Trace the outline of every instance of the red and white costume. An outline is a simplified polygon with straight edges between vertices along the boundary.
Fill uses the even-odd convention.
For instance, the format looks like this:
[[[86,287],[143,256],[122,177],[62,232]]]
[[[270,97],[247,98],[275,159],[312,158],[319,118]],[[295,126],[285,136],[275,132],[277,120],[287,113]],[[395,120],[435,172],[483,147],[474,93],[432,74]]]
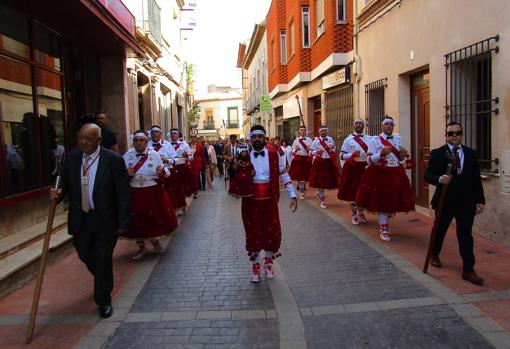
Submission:
[[[246,249],[251,254],[257,254],[263,248],[266,252],[271,251],[273,255],[277,255],[281,244],[281,228],[278,208],[278,204],[280,193],[280,180],[284,185],[286,190],[291,198],[295,198],[296,194],[289,175],[285,170],[286,164],[279,156],[277,152],[266,149],[262,151],[264,155],[255,156],[254,151],[250,151],[250,157],[256,174],[253,178],[254,190],[252,197],[242,197],[242,218],[246,236]]]
[[[328,136],[324,138],[320,137],[316,137],[312,143],[310,153],[313,157],[312,168],[310,174],[310,178],[309,183],[310,187],[321,189],[333,189],[338,188],[338,179],[339,175],[336,163],[336,150],[335,143],[332,137]]]
[[[292,180],[295,180],[301,182],[306,182],[309,180],[312,163],[312,157],[310,156],[310,152],[312,143],[312,139],[309,137],[299,137],[294,140],[292,147],[292,152],[293,156],[291,165],[289,169],[289,174]]]
[[[191,162],[193,159],[193,152],[190,146],[186,142],[178,140],[177,142],[170,142],[175,151],[177,155],[174,159],[175,162],[172,169],[172,175],[175,175],[175,181],[176,182],[172,181],[171,186],[171,190],[182,190],[185,196],[189,196],[193,194],[195,190],[196,186],[193,179],[191,166]],[[182,187],[179,189],[176,187],[178,186]]]
[[[153,148],[146,148],[145,153],[138,154],[135,149],[131,149],[125,153],[123,157],[127,168],[133,168],[135,173],[130,179],[131,193],[131,220],[129,230],[122,236],[139,240],[150,238],[150,239],[167,236],[177,227],[177,218],[171,202],[161,184],[164,177],[170,175],[168,171],[163,165],[160,155]],[[160,176],[157,175],[157,167],[163,168],[163,174]]]
[[[342,168],[337,198],[342,201],[353,202],[355,201],[359,186],[367,164],[367,155],[371,137],[367,135],[353,133],[346,138],[343,143],[341,149],[341,159],[345,161]],[[360,153],[357,157],[352,156],[355,153]]]
[[[373,137],[369,145],[368,158],[368,166],[362,178],[356,198],[356,204],[357,206],[377,213],[378,217],[380,238],[385,241],[390,241],[389,218],[397,212],[407,212],[414,209],[414,200],[409,180],[406,174],[405,169],[399,162],[405,159],[399,154],[402,148],[401,143],[401,138],[398,134],[388,135],[383,133]],[[385,155],[382,151],[384,147],[391,147],[391,152]]]

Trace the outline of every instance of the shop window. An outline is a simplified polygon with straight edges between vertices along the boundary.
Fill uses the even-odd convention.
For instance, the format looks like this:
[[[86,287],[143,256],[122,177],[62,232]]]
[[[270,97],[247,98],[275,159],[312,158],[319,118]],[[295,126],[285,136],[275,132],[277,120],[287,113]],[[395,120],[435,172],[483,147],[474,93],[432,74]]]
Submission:
[[[27,59],[30,59],[29,38],[29,24],[28,19],[11,10],[3,5],[0,5],[0,45],[1,49],[8,52]]]
[[[34,110],[32,90],[32,82],[29,65],[11,59],[0,55],[0,118],[2,125],[0,132],[2,149],[0,156],[2,160],[0,167],[0,176],[2,176],[2,196],[9,196],[31,190],[36,188],[38,184],[37,171],[38,158],[36,136],[36,120]]]
[[[492,116],[498,114],[499,110],[497,106],[500,98],[493,96],[492,85],[492,62],[493,54],[499,52],[498,42],[500,36],[495,36],[445,55],[446,81],[446,101],[447,121],[457,121],[463,125],[465,144],[477,150],[480,156],[481,168],[485,170],[491,170],[491,164],[497,161],[492,158],[491,148],[492,144]]]
[[[385,78],[365,85],[365,108],[366,118],[368,122],[368,133],[371,135],[378,135],[381,131],[381,124],[385,116],[385,109],[384,96],[385,88],[387,84],[387,79]]]
[[[35,22],[34,23],[34,35],[33,39],[34,51],[34,58],[36,62],[40,64],[59,71],[61,70],[60,48],[60,44],[58,36],[50,30]]]

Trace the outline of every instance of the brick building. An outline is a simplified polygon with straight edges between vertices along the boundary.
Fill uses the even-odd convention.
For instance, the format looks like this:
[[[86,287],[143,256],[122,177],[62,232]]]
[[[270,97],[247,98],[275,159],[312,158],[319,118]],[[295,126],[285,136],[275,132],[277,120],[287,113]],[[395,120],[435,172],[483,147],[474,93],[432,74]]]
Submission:
[[[352,42],[352,0],[272,0],[267,19],[268,77],[269,92],[278,135],[292,140],[296,135],[299,125],[304,122],[310,129],[311,134],[317,134],[319,126],[324,123],[330,127],[331,134],[337,141],[345,136],[350,130],[353,119],[353,90],[350,81],[350,72],[353,61]]]

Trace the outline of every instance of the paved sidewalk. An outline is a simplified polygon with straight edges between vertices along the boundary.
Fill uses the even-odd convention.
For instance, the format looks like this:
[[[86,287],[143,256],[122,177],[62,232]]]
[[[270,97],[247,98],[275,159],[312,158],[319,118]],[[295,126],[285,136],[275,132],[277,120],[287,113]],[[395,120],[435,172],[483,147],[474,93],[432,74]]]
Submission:
[[[280,206],[283,230],[283,255],[275,264],[275,279],[255,284],[249,282],[250,265],[244,247],[244,236],[240,214],[240,200],[227,196],[222,186],[217,183],[217,188],[201,194],[187,213],[164,254],[149,256],[138,263],[129,259],[135,248],[125,240],[120,242],[115,254],[116,287],[114,297],[115,314],[111,319],[99,321],[91,293],[91,279],[74,254],[48,269],[40,310],[41,315],[33,345],[23,345],[26,316],[34,285],[29,285],[0,301],[0,348],[201,348],[437,348],[468,347],[479,348],[510,348],[504,304],[510,298],[504,280],[510,280],[504,272],[508,264],[489,269],[485,257],[495,258],[498,263],[508,262],[506,249],[499,247],[494,255],[477,252],[480,273],[488,279],[486,288],[475,288],[460,279],[455,261],[459,258],[455,251],[445,251],[445,269],[431,269],[431,277],[420,272],[430,219],[418,214],[397,217],[404,224],[394,233],[395,241],[385,245],[375,237],[375,223],[352,228],[346,206],[335,203],[329,210],[321,210],[311,197],[301,204],[296,214],[288,211],[289,202],[284,193]],[[477,248],[494,249],[490,242],[477,240]],[[454,250],[456,246],[448,239],[446,246]]]

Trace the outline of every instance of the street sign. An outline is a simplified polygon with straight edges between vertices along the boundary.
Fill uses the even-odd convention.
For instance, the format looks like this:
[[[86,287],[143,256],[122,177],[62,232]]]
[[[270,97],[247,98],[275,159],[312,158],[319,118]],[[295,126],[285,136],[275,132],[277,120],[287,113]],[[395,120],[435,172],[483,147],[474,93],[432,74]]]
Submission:
[[[193,128],[192,131],[192,135],[196,136],[198,134],[198,130],[195,128]]]
[[[266,95],[261,95],[260,98],[260,111],[270,111],[271,109],[271,103],[270,96]]]

